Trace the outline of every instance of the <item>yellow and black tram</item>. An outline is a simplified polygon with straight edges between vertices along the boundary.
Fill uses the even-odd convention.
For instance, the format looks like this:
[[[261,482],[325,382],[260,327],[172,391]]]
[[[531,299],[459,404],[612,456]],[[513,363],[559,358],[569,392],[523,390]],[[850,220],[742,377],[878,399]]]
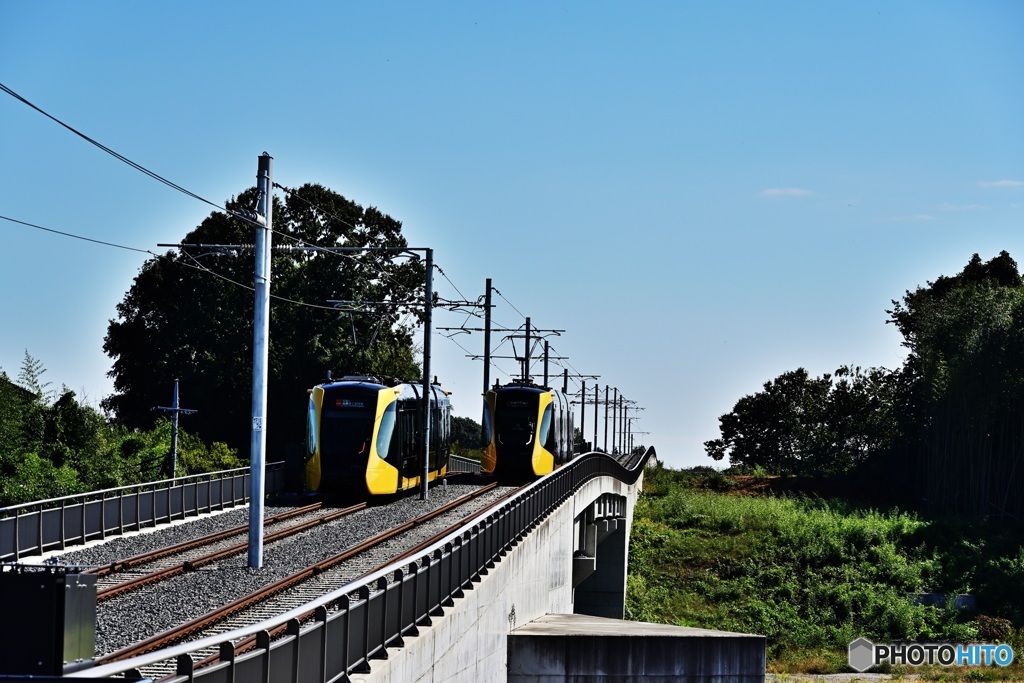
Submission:
[[[305,477],[305,489],[312,493],[354,495],[386,495],[417,487],[422,482],[424,449],[422,440],[424,411],[422,384],[385,380],[359,375],[319,384],[309,391]],[[430,386],[430,442],[428,466],[428,481],[446,476],[450,452],[451,434],[450,430],[451,406],[448,393],[435,383]]]
[[[484,449],[481,461],[481,471],[508,482],[521,482],[547,474],[573,458],[573,415],[569,401],[564,392],[522,381],[514,381],[509,385],[497,386],[486,393],[484,415]]]

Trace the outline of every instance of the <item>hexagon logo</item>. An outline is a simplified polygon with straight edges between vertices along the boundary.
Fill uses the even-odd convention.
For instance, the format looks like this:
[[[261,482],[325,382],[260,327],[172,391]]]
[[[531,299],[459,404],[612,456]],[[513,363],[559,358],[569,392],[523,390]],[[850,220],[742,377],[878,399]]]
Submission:
[[[874,663],[874,647],[873,643],[865,638],[861,637],[851,642],[848,647],[848,660],[850,667],[859,672],[863,672],[870,668]]]

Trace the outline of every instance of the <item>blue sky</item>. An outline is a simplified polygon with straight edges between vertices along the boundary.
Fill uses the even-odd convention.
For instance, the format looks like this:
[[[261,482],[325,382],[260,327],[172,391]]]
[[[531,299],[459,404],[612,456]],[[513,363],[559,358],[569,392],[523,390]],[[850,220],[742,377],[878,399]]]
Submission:
[[[49,113],[145,167],[218,204],[255,183],[256,157],[265,150],[275,157],[275,181],[289,187],[315,181],[402,220],[411,246],[430,247],[448,278],[435,282],[441,296],[476,298],[488,277],[500,291],[496,322],[566,330],[549,342],[576,372],[595,375],[642,408],[636,428],[670,466],[710,464],[701,443],[718,435],[718,417],[771,378],[801,366],[816,376],[844,364],[896,368],[903,358],[899,335],[885,321],[890,301],[938,276],[957,273],[976,251],[986,260],[1004,249],[1020,261],[1024,256],[1024,9],[1020,2],[839,2],[203,3],[3,2],[0,6],[0,82]],[[0,216],[143,250],[178,241],[212,210],[117,161],[8,95],[0,92]],[[0,220],[0,368],[16,378],[26,350],[48,369],[44,378],[94,404],[112,390],[102,346],[106,326],[147,255],[75,240]],[[465,356],[482,352],[482,334],[434,338],[433,369],[453,395],[457,413],[478,418],[483,365]],[[460,326],[465,317],[438,312],[436,326]],[[504,379],[517,369],[507,361],[491,375]]]

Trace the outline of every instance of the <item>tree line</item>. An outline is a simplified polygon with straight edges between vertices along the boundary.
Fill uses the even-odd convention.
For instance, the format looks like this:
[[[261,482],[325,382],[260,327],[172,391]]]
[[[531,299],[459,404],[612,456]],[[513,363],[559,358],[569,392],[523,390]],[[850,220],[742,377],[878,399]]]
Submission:
[[[707,454],[715,460],[729,459],[730,465],[782,475],[835,476],[869,469],[880,476],[899,478],[919,501],[976,515],[1020,517],[1024,510],[1024,404],[1024,284],[1016,263],[1005,250],[987,262],[975,253],[959,274],[939,277],[893,301],[886,320],[900,331],[907,352],[903,365],[897,369],[845,367],[816,378],[800,367],[763,384],[763,390],[739,399],[732,410],[719,418],[720,437],[704,443]]]
[[[78,401],[75,393],[64,387],[59,391],[50,390],[50,383],[41,380],[46,368],[26,351],[24,363],[15,381],[0,369],[0,507],[150,481],[170,476],[171,423],[165,418],[158,418],[149,430],[137,430],[109,420],[98,410]],[[200,438],[179,430],[177,468],[179,476],[242,466],[235,450],[222,443],[204,444]]]

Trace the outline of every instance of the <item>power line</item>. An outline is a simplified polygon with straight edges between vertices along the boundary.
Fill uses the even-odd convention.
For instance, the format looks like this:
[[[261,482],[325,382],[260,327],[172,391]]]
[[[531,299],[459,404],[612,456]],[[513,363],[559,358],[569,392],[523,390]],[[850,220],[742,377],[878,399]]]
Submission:
[[[504,296],[502,292],[496,288],[491,288],[495,292],[513,308],[521,317],[525,318],[527,317]]]
[[[150,250],[141,249],[95,239],[67,232],[61,231],[9,217],[1,214],[0,219],[35,229],[44,231],[105,246],[146,254],[156,258],[161,258],[162,256]],[[200,263],[193,255],[185,253],[192,263],[179,259],[171,262],[206,273],[233,285],[253,292],[253,287],[236,281],[216,272]],[[318,305],[290,299],[272,294],[272,298],[280,302],[314,309],[335,311],[335,307]]]
[[[223,207],[171,181],[124,156],[99,142],[50,114],[20,95],[0,82],[0,89],[31,108],[50,119],[71,132],[131,167],[160,182],[186,195],[226,212],[231,213]]]
[[[0,215],[0,219],[6,220],[15,223],[32,228],[64,236],[106,246],[157,256],[158,255],[151,251],[99,240],[61,231],[45,227],[6,216]]]

